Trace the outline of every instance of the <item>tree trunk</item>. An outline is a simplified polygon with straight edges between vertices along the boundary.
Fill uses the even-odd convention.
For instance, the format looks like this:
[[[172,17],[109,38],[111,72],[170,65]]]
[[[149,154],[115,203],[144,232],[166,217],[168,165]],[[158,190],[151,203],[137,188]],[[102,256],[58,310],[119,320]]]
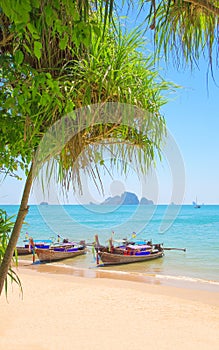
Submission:
[[[30,191],[32,186],[32,170],[33,166],[32,164],[25,184],[25,185],[21,202],[19,210],[17,216],[8,245],[5,252],[0,268],[0,295],[1,295],[5,280],[7,276],[8,271],[10,267],[13,256],[17,243],[23,223],[24,220],[28,212],[29,206],[28,208],[28,203]]]

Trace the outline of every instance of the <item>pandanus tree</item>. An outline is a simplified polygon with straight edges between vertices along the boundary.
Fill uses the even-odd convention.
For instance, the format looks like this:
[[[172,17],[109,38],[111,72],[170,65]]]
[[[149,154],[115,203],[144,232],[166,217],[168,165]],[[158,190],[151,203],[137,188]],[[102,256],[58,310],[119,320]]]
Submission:
[[[1,117],[0,168],[15,171],[18,163],[26,171],[26,179],[19,211],[5,253],[1,256],[0,277],[0,293],[4,285],[24,219],[28,212],[28,200],[33,181],[40,167],[53,158],[59,170],[58,180],[67,187],[71,181],[81,184],[79,167],[93,174],[89,165],[91,161],[101,166],[105,144],[111,139],[112,164],[116,163],[115,151],[130,159],[135,154],[143,172],[154,159],[156,151],[159,153],[163,135],[165,134],[165,120],[160,114],[160,108],[166,101],[162,91],[173,89],[173,85],[160,78],[153,68],[153,61],[141,53],[140,47],[143,43],[141,35],[138,31],[125,34],[116,26],[111,26],[106,17],[112,12],[111,3],[106,1],[105,12],[98,11],[98,6],[103,2],[73,1],[68,0],[58,1],[51,0],[47,1],[38,0],[21,2],[12,1],[2,1],[1,16]],[[52,148],[44,154],[42,144],[46,146],[54,126],[65,126],[68,122],[73,132],[63,138],[58,147]],[[97,110],[100,115],[110,103],[117,117],[112,117],[112,108],[106,118],[99,118],[97,122],[92,121]],[[91,121],[86,121],[77,110],[83,108],[88,108]],[[127,110],[117,104],[131,105],[131,124],[127,117]],[[102,145],[98,153],[95,147],[98,143]],[[136,108],[141,109],[140,117],[141,123]],[[134,146],[127,150],[126,144]],[[125,123],[123,117],[124,113],[126,116]],[[93,109],[93,104],[99,107]],[[68,115],[68,121],[64,116]]]

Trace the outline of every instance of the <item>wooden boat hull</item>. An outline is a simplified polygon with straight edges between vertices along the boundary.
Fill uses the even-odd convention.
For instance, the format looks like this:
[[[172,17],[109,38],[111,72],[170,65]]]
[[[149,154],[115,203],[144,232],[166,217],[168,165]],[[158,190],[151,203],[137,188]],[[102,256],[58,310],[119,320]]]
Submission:
[[[36,253],[38,257],[41,262],[49,262],[67,259],[68,258],[72,258],[77,256],[82,255],[86,253],[86,249],[84,246],[82,249],[78,249],[74,248],[68,250],[50,249],[44,249],[36,248]]]
[[[135,263],[140,262],[147,261],[163,257],[164,254],[163,251],[159,251],[155,253],[142,254],[136,255],[129,255],[115,254],[107,252],[100,252],[98,253],[100,258],[104,265],[111,265],[124,264]]]
[[[31,250],[27,247],[16,247],[17,252],[17,256],[18,254],[19,256],[22,255],[28,255],[32,254],[32,250]]]

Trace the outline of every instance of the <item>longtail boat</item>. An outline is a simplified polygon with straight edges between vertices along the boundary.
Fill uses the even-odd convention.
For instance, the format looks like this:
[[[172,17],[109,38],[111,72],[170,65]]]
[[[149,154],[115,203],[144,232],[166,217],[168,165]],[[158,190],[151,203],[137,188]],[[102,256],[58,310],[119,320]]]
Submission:
[[[26,243],[22,246],[18,246],[16,247],[17,255],[29,255],[33,253],[33,248],[29,241],[30,240],[24,240],[24,243]],[[46,240],[34,240],[35,247],[38,248],[49,248],[52,242],[53,241],[48,239],[48,240],[44,239]]]
[[[125,252],[122,254],[106,252],[100,252],[98,253],[100,258],[104,265],[109,265],[124,264],[141,262],[159,258],[163,257],[164,254],[163,251],[154,251],[150,252],[133,252],[130,256],[129,254]]]
[[[57,235],[58,238],[56,242],[53,241],[55,240],[49,239],[33,239],[33,237],[29,237],[29,235],[26,235],[26,239],[23,240],[24,244],[23,246],[18,246],[16,247],[17,255],[28,255],[33,254],[33,246],[35,250],[37,248],[47,249],[51,247],[55,247],[63,245],[63,243],[65,243],[71,246],[75,243],[71,242],[68,242],[70,241],[66,238],[63,239],[61,244],[61,239],[62,239],[60,235]]]
[[[97,256],[97,264],[99,264],[99,259],[102,261],[103,265],[108,265],[125,264],[146,261],[163,257],[164,251],[162,244],[152,244],[152,241],[137,243],[139,242],[129,242],[126,240],[124,240],[122,245],[114,247],[112,237],[109,241],[109,246],[101,246],[97,236],[95,236],[96,244],[95,248]]]
[[[86,253],[86,247],[84,242],[78,244],[69,242],[70,243],[66,243],[59,245],[49,246],[51,247],[47,249],[41,248],[36,248],[35,251],[38,257],[41,262],[51,262],[75,257]]]

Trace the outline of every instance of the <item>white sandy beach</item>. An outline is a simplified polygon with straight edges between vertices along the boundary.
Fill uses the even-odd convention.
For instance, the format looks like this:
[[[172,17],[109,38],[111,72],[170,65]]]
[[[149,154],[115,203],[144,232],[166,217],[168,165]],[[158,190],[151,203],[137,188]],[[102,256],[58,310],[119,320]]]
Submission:
[[[219,293],[206,291],[179,288],[128,281],[103,278],[88,278],[34,271],[33,269],[22,267],[19,271],[24,293],[22,298],[16,285],[10,286],[7,301],[3,293],[0,299],[1,320],[0,335],[0,349],[15,350],[55,350],[86,349],[97,350],[126,349],[139,350],[143,348],[158,349],[215,350],[219,348]]]

